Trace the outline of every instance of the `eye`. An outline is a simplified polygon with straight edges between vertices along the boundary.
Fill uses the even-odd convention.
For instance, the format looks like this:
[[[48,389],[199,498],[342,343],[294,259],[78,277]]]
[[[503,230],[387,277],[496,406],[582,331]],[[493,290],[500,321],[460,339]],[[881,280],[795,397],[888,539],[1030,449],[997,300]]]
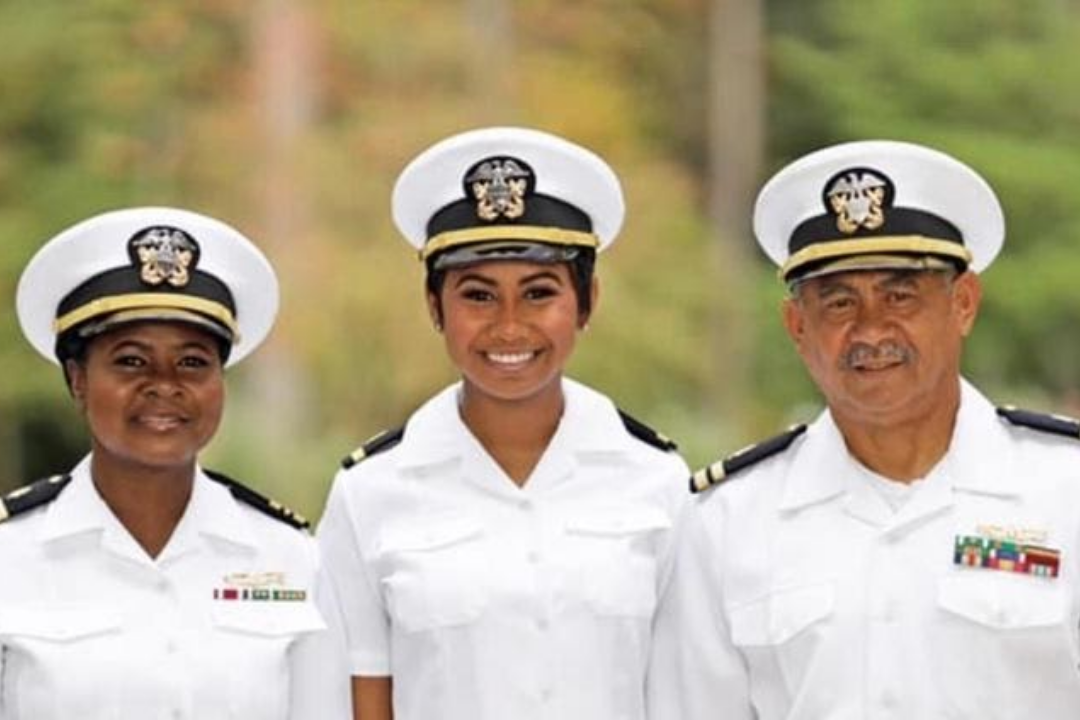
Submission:
[[[194,354],[186,355],[180,358],[178,365],[183,368],[194,369],[202,369],[210,367],[212,364],[210,358],[202,355]]]
[[[894,288],[889,290],[886,296],[889,303],[894,304],[906,304],[912,302],[917,298],[917,294],[914,290],[907,288]]]
[[[464,299],[471,302],[480,303],[488,302],[492,301],[495,297],[494,293],[482,286],[464,286],[459,291],[459,295]]]
[[[526,299],[533,300],[543,300],[561,295],[561,288],[554,285],[545,283],[526,287],[523,294]]]
[[[854,306],[854,300],[848,296],[833,296],[826,298],[823,302],[823,306],[826,311],[833,312],[841,311],[850,308]]]
[[[146,366],[146,359],[139,355],[132,353],[122,353],[112,357],[112,364],[119,367],[126,368],[140,368]]]

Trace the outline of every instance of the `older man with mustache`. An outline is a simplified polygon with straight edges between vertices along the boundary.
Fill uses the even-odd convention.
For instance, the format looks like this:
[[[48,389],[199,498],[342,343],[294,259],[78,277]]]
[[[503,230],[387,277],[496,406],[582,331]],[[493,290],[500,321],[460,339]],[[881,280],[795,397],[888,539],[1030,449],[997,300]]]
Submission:
[[[806,720],[884,718],[1039,718],[1060,720],[1080,718],[1080,426],[1073,420],[996,407],[959,374],[963,343],[975,320],[981,297],[979,277],[1000,249],[1005,231],[1000,204],[988,184],[968,166],[935,150],[906,143],[875,141],[841,144],[811,154],[782,169],[762,190],[755,211],[755,233],[791,291],[783,306],[783,322],[828,408],[814,420],[695,473],[691,486],[700,493],[684,526],[673,579],[658,616],[648,690],[651,718],[690,720]]]

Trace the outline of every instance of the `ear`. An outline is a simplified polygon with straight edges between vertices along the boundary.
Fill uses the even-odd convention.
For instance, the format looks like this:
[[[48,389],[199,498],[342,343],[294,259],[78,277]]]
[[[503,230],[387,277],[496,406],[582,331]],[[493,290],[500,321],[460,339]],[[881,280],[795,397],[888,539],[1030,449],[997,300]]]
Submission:
[[[783,324],[789,336],[792,340],[797,350],[802,353],[805,334],[805,315],[799,300],[793,297],[788,297],[783,300],[781,311]]]
[[[972,330],[981,301],[981,283],[977,275],[969,270],[956,277],[954,281],[953,294],[953,308],[961,335],[966,338]]]
[[[590,308],[589,312],[583,312],[579,313],[578,328],[583,329],[586,327],[591,316],[596,310],[600,295],[600,288],[598,276],[593,275],[590,285]]]
[[[425,291],[426,303],[431,321],[436,330],[441,332],[443,328],[443,316],[441,299],[433,293],[429,291]]]
[[[81,411],[85,410],[85,402],[87,381],[85,366],[76,361],[71,359],[64,360],[64,371],[68,384],[69,390],[76,403],[77,406]]]

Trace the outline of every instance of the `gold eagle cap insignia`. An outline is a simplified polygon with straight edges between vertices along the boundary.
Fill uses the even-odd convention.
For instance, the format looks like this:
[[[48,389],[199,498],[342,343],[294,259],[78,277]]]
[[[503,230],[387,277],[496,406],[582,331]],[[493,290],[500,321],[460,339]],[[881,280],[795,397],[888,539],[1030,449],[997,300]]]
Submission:
[[[530,187],[530,179],[534,176],[524,163],[513,158],[492,158],[479,162],[466,176],[465,181],[473,198],[476,202],[476,211],[479,218],[488,222],[503,218],[513,220],[523,216],[526,209],[525,199]]]
[[[889,181],[878,173],[866,170],[851,170],[843,172],[830,183],[825,194],[829,209],[836,217],[836,227],[842,234],[851,235],[860,229],[875,230],[883,226],[886,218],[885,210]]]
[[[132,239],[130,248],[133,259],[138,265],[141,280],[148,285],[157,286],[166,283],[178,289],[187,286],[198,257],[199,250],[197,242],[183,231],[174,228],[162,227],[153,227],[145,230]]]

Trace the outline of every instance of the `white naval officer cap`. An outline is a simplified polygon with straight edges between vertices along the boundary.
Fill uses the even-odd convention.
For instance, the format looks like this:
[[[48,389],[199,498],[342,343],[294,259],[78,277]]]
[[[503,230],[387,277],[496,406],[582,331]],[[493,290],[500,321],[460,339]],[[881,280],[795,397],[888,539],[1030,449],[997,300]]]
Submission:
[[[1004,220],[1000,203],[988,183],[972,169],[949,155],[920,145],[899,141],[875,140],[843,143],[812,152],[781,169],[764,185],[756,201],[753,220],[755,236],[765,252],[780,268],[781,279],[791,284],[808,278],[839,271],[899,268],[930,269],[952,266],[981,272],[993,261],[1004,241]]]
[[[593,152],[555,135],[532,129],[513,127],[492,127],[456,134],[426,149],[404,168],[392,192],[392,213],[396,226],[431,270],[462,266],[484,261],[514,259],[538,262],[558,262],[572,259],[584,249],[603,250],[612,242],[622,226],[625,210],[620,181],[607,163]]]
[[[233,364],[251,352],[268,335],[278,310],[279,292],[276,276],[267,258],[243,234],[221,221],[190,211],[167,207],[140,207],[111,211],[86,219],[54,236],[41,247],[23,271],[16,293],[17,314],[24,334],[40,355],[60,363],[89,338],[124,323],[144,321],[172,321],[197,325],[221,337],[228,352],[227,364]]]

